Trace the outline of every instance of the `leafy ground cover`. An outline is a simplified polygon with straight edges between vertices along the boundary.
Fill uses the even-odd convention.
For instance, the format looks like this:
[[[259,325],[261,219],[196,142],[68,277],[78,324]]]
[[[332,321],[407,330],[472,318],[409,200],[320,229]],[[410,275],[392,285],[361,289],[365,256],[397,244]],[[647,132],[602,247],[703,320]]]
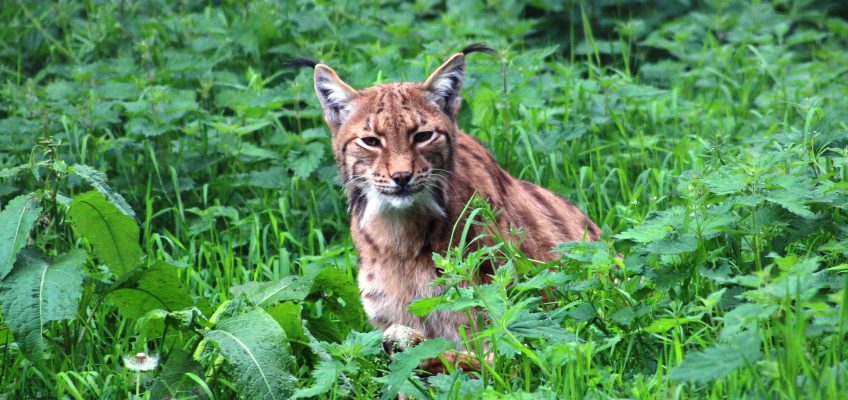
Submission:
[[[0,398],[391,398],[400,391],[422,398],[845,398],[848,394],[847,350],[848,188],[848,23],[842,2],[579,2],[287,2],[150,1],[5,2],[0,14]],[[471,252],[458,248],[433,258],[449,291],[409,306],[422,316],[435,309],[485,309],[492,323],[482,331],[466,331],[467,347],[482,356],[483,343],[491,343],[494,362],[475,375],[456,371],[426,378],[413,373],[418,362],[451,346],[440,340],[429,341],[389,361],[382,353],[379,334],[366,323],[355,284],[356,255],[348,235],[348,216],[308,71],[285,70],[283,60],[304,55],[326,61],[357,87],[397,80],[423,80],[444,58],[471,42],[484,42],[500,51],[498,57],[471,56],[460,127],[480,139],[511,174],[550,188],[573,200],[605,229],[601,242],[561,244],[562,260],[544,265],[527,259],[509,242]],[[460,286],[482,261],[502,265],[490,285]],[[490,223],[496,211],[479,201],[468,206],[475,223]]]

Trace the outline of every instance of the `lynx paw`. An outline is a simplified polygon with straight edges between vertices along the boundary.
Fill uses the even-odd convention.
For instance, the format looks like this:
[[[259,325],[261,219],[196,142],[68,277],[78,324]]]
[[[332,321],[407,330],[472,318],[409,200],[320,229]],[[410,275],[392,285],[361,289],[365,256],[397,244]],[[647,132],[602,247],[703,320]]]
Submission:
[[[389,355],[403,351],[420,343],[425,340],[424,335],[412,328],[403,325],[393,324],[384,331],[382,345],[385,352]]]

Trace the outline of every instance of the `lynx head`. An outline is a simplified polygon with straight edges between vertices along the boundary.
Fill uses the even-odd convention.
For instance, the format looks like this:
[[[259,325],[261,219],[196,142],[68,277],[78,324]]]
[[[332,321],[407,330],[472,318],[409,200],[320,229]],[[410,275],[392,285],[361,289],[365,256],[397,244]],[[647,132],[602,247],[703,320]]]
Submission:
[[[461,103],[461,91],[465,74],[465,56],[472,52],[493,52],[489,48],[479,45],[472,45],[449,58],[422,83],[392,83],[356,90],[340,79],[334,70],[323,64],[314,64],[314,87],[323,109],[325,120],[333,134],[332,139],[336,159],[349,199],[352,212],[357,213],[361,226],[375,216],[385,214],[401,215],[418,214],[444,215],[444,189],[453,167],[453,148],[457,132],[456,119]]]

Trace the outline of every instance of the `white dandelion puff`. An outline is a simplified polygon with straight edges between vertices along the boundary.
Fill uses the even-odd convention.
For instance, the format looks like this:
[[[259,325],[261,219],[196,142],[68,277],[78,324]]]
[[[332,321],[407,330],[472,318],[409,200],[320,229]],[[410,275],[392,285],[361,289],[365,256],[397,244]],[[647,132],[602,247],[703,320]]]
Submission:
[[[158,355],[152,354],[147,354],[143,352],[140,352],[131,356],[124,356],[123,360],[125,367],[133,371],[139,372],[150,371],[157,367],[159,359]]]

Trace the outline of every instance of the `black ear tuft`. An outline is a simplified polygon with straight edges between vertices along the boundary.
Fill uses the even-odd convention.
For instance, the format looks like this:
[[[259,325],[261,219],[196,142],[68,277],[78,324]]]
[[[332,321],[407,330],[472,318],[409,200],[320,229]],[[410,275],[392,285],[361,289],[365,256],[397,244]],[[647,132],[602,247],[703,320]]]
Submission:
[[[296,58],[294,59],[287,60],[283,62],[283,66],[287,68],[291,68],[308,67],[314,69],[318,63],[312,60],[304,58]]]
[[[492,55],[496,54],[496,51],[482,43],[474,43],[467,46],[460,52],[465,55],[476,52],[480,52]]]

